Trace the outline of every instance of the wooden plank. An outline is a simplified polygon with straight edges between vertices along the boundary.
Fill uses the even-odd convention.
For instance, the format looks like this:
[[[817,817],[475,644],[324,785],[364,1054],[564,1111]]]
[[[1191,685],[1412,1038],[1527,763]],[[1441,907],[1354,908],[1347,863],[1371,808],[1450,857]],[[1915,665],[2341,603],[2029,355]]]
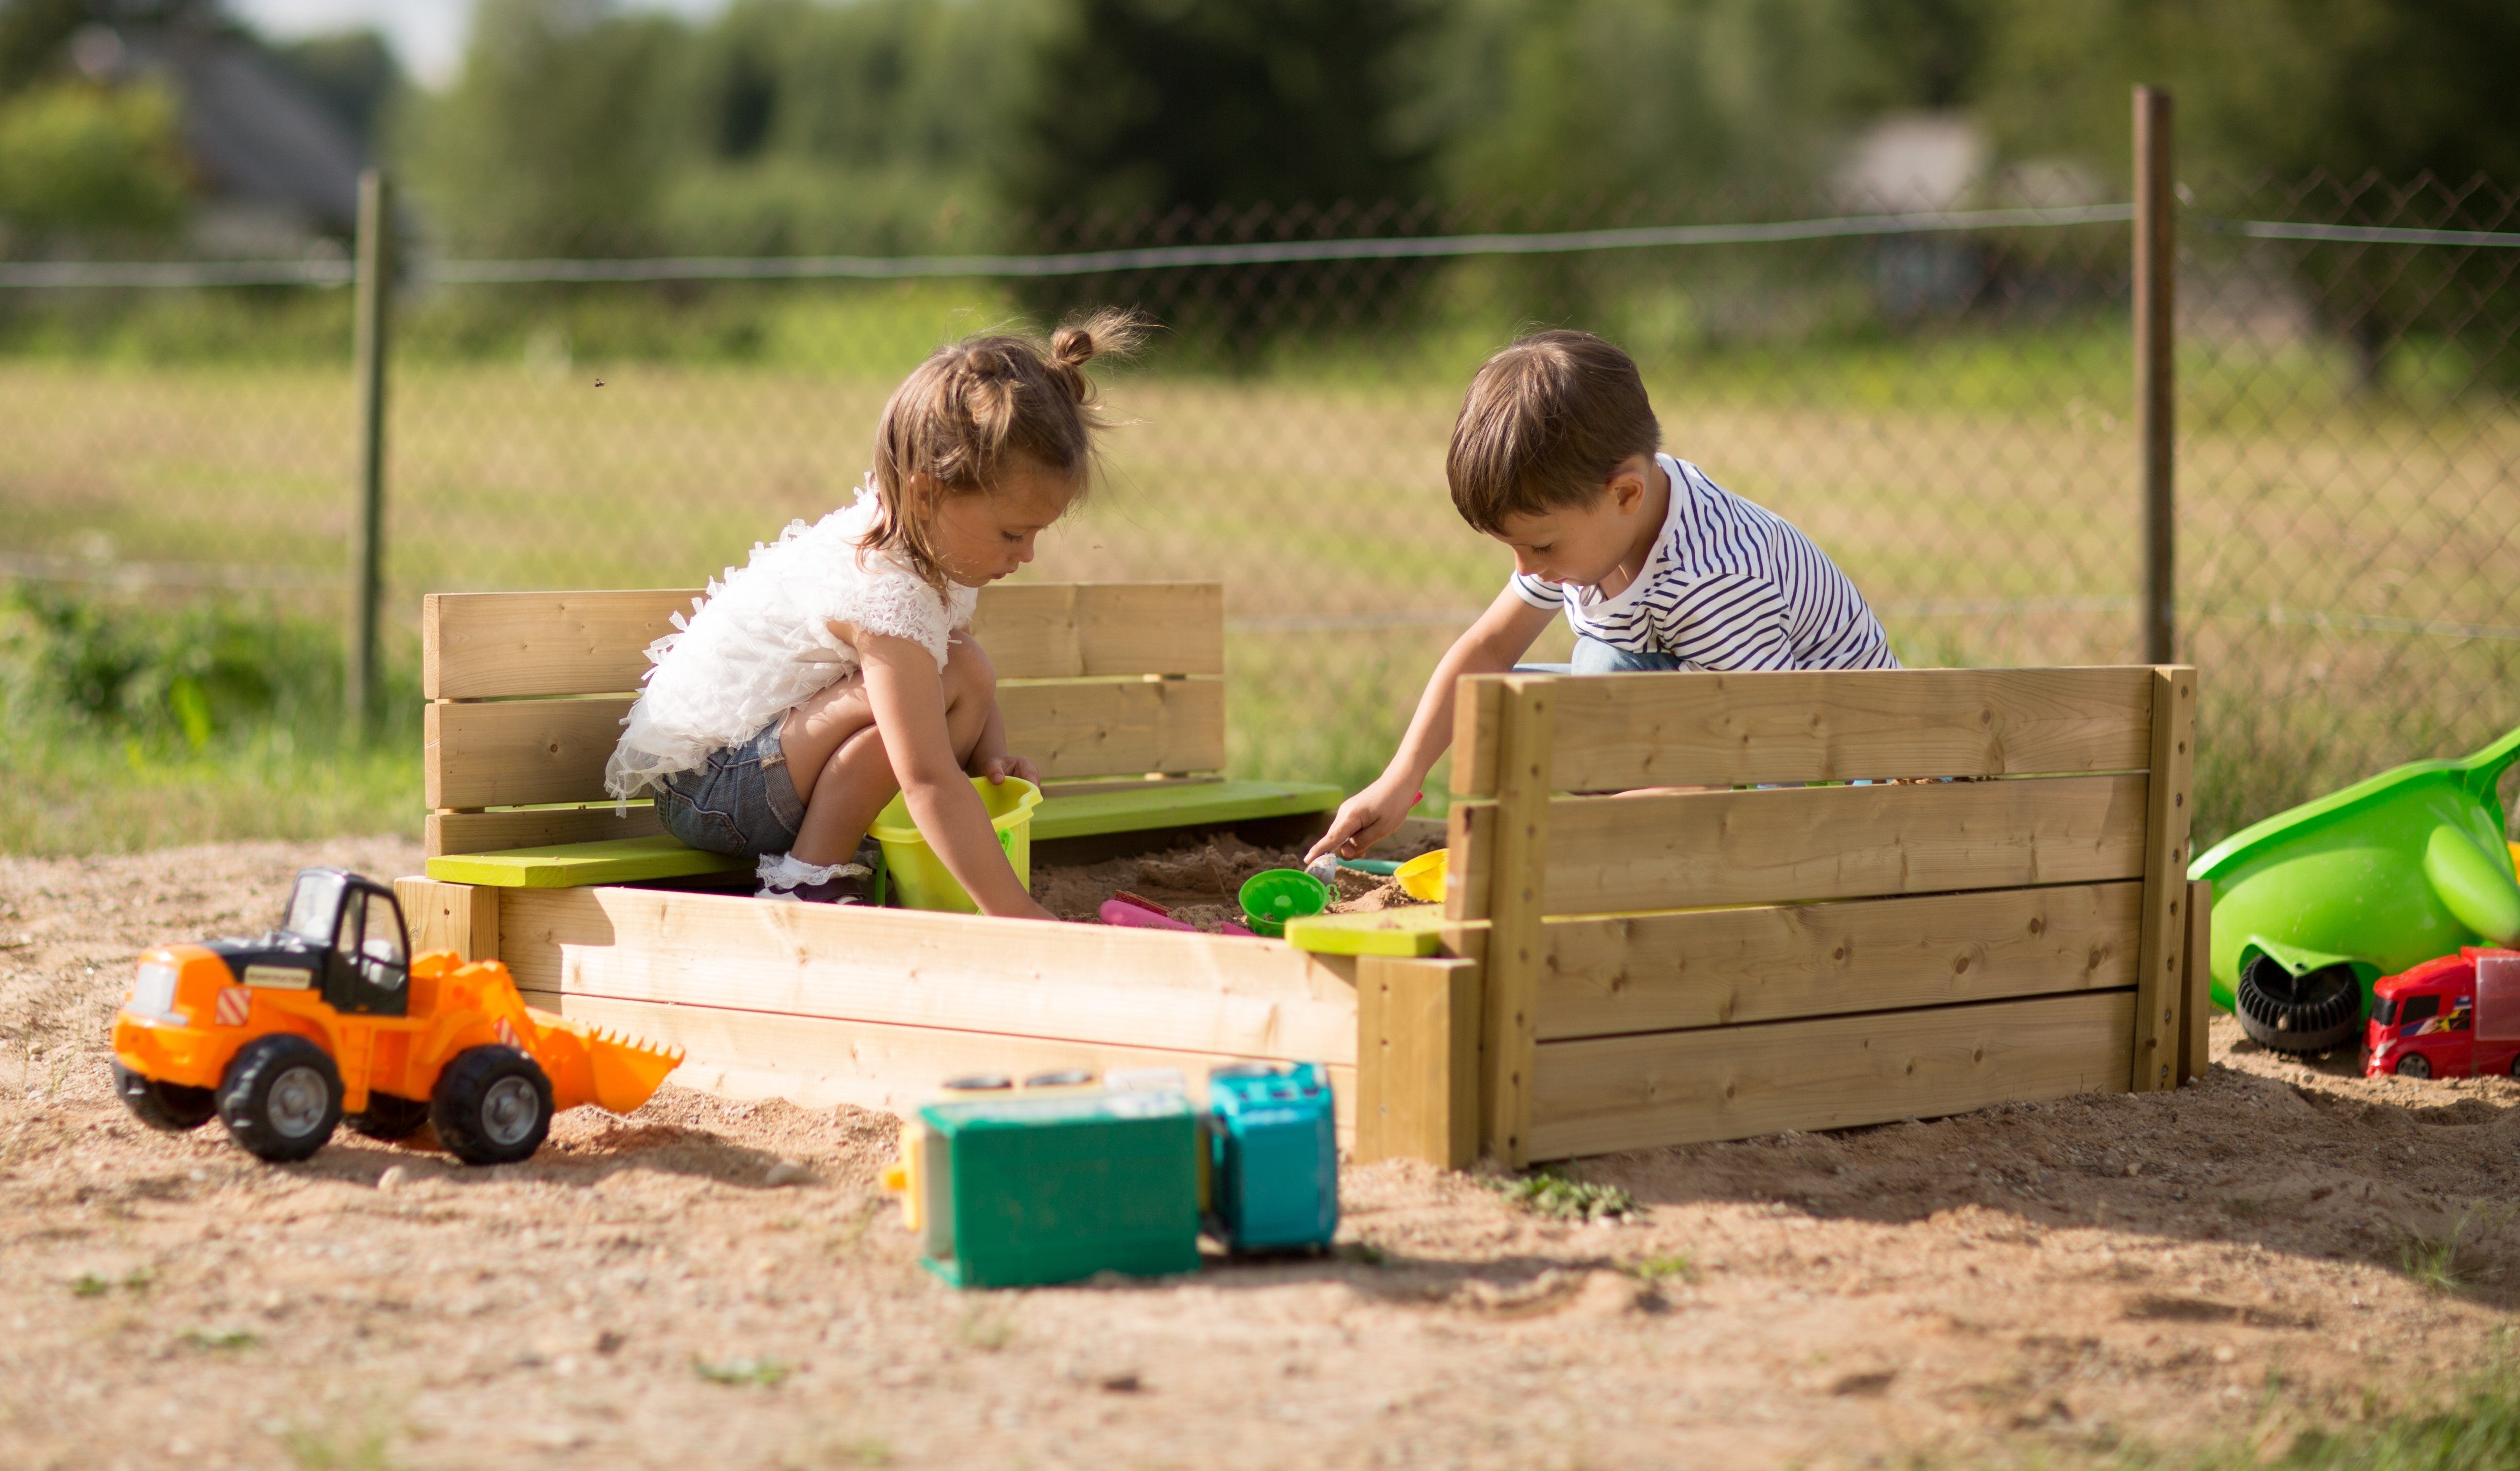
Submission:
[[[453,949],[467,961],[497,958],[499,935],[499,896],[496,892],[463,884],[442,883],[424,877],[402,877],[393,881],[393,890],[409,932],[410,953],[416,955],[438,949]]]
[[[532,847],[481,853],[440,855],[428,859],[428,876],[443,882],[510,889],[558,889],[632,883],[751,870],[757,860],[694,850],[661,833],[643,838]]]
[[[2134,987],[2143,886],[2127,882],[1615,917],[1555,918],[1546,923],[1537,1035],[1543,1040],[1654,1032]]]
[[[1077,621],[1077,583],[996,583],[983,589],[975,607],[970,632],[986,653],[999,678],[1081,676],[1087,672],[1079,645]]]
[[[1356,1159],[1416,1158],[1448,1169],[1466,1168],[1478,1153],[1478,1044],[1482,1013],[1478,966],[1464,959],[1406,960],[1369,955],[1358,964],[1358,1080]]]
[[[1036,809],[1031,833],[1036,841],[1175,827],[1208,826],[1336,809],[1343,798],[1342,788],[1323,784],[1211,781],[1202,783],[1142,783],[1128,789],[1078,796],[1051,795]]]
[[[606,798],[601,774],[616,743],[633,697],[623,695],[587,698],[508,701],[482,704],[437,702],[425,706],[425,804],[431,808],[472,808],[555,803],[594,803]]]
[[[423,598],[424,696],[433,701],[635,692],[647,669],[646,647],[672,630],[671,615],[690,612],[701,589],[434,594]],[[997,583],[980,591],[972,628],[1002,678],[1223,673],[1221,583]]]
[[[501,953],[522,987],[656,1003],[733,1007],[784,1014],[1292,1060],[1352,1064],[1356,1046],[1353,962],[1317,958],[1278,942],[1088,925],[1035,923],[914,911],[759,902],[748,897],[642,890],[508,890],[503,896]]]
[[[1498,757],[1503,731],[1501,714],[1507,675],[1463,676],[1457,681],[1454,729],[1452,743],[1451,792],[1457,797],[1494,796],[1498,789]]]
[[[1194,1098],[1203,1098],[1210,1070],[1251,1057],[1157,1047],[1076,1042],[699,1006],[681,1006],[574,994],[556,998],[528,992],[529,1003],[555,1007],[562,1015],[687,1050],[687,1058],[667,1083],[738,1098],[783,1098],[811,1109],[849,1105],[902,1114],[934,1099],[939,1081],[975,1071],[1016,1076],[1081,1067],[1103,1073],[1122,1068],[1168,1067],[1180,1069]],[[1345,1063],[1329,1066],[1339,1141],[1352,1149],[1355,1136],[1356,1069]]]
[[[2187,927],[2182,961],[2185,980],[2179,1078],[2183,1082],[2208,1077],[2211,1067],[2210,1042],[2210,978],[2212,883],[2204,879],[2188,882]]]
[[[1557,791],[1599,791],[1687,784],[1728,785],[1890,778],[2080,773],[2146,768],[2151,706],[2145,667],[1786,671],[1755,673],[1680,672],[1567,679],[1556,693],[1562,730],[1551,780]]]
[[[1784,1129],[1827,1129],[1959,1113],[2005,1101],[2044,1100],[2086,1091],[2123,1091],[2129,1075],[2136,993],[2119,990],[1961,1006],[1543,1044],[1538,1053],[1531,1153],[1545,1159],[1770,1133]]]
[[[475,811],[431,812],[427,816],[425,838],[427,855],[478,852],[550,845],[611,841],[649,837],[663,831],[652,804],[644,799],[630,804],[625,811],[616,811],[615,804]]]
[[[1484,970],[1485,1011],[1482,1044],[1486,1064],[1484,1136],[1502,1163],[1517,1170],[1527,1162],[1532,1114],[1531,1081],[1539,1013],[1544,878],[1549,875],[1554,818],[1549,785],[1554,718],[1551,681],[1544,676],[1508,678],[1501,703],[1494,853],[1490,874],[1489,932]]]
[[[1486,920],[1493,904],[1497,810],[1494,801],[1466,802],[1456,801],[1447,815],[1447,847],[1449,853],[1444,903],[1447,919],[1464,922]]]
[[[1006,722],[1010,751],[1032,758],[1046,777],[1214,770],[1226,763],[1225,685],[1213,678],[1152,680],[1138,678],[999,686],[998,698]]]
[[[430,700],[616,693],[636,690],[649,665],[644,649],[672,629],[671,615],[691,612],[698,588],[610,591],[508,592],[425,595],[423,606],[423,694]]]
[[[1599,913],[1723,904],[1801,901],[2129,879],[2143,874],[2147,777],[2136,774],[1903,785],[1813,787],[1661,796],[1558,798],[1550,804],[1546,913]],[[1498,865],[1503,885],[1506,824],[1500,823]]]
[[[1084,675],[1170,674],[1220,675],[1224,674],[1224,588],[1221,582],[1090,582],[1077,584],[1077,640]]]
[[[2138,1003],[2133,1052],[2132,1087],[2138,1092],[2177,1087],[2180,1080],[2178,1052],[2182,1034],[2182,976],[2191,809],[2188,803],[2193,755],[2197,677],[2193,667],[2167,666],[2151,670],[2150,770],[2144,854],[2145,901],[2138,986]]]
[[[633,697],[602,696],[563,699],[430,704],[425,707],[426,804],[436,809],[600,802],[605,798],[602,777]],[[1151,680],[1139,678],[999,686],[1012,750],[1034,758],[1047,777],[1218,768],[1225,763],[1225,688],[1215,679]]]

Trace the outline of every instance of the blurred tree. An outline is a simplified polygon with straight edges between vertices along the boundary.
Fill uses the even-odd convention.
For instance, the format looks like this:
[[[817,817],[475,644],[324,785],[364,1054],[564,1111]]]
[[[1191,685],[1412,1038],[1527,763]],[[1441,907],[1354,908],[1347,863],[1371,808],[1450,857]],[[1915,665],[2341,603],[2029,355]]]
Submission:
[[[1402,98],[1401,49],[1420,35],[1428,13],[1413,0],[1068,0],[1065,14],[1040,53],[1036,88],[1004,181],[1012,202],[1040,215],[1267,205],[1371,204],[1414,198],[1425,186],[1425,150],[1406,143],[1394,122]]]
[[[160,235],[182,223],[188,204],[186,174],[177,139],[175,103],[164,91],[147,85],[109,90],[77,82],[54,82],[30,88],[0,103],[0,220],[22,234]]]
[[[2185,169],[2250,173],[2264,168],[2289,180],[2319,170],[2344,178],[2370,170],[2399,181],[2426,171],[2457,183],[2477,173],[2520,184],[2520,113],[2509,94],[2512,58],[2520,53],[2520,6],[2501,0],[2096,0],[2068,6],[2006,0],[1995,25],[1982,103],[1987,121],[2012,152],[2072,152],[2123,178],[2128,170],[2129,86],[2139,81],[2170,85],[2179,96],[2181,151]]]
[[[435,220],[466,248],[527,253],[616,253],[650,248],[655,241],[655,211],[670,164],[688,131],[676,52],[688,39],[681,23],[653,14],[624,15],[606,0],[480,0],[459,80],[420,111],[410,167]]]
[[[0,96],[22,89],[58,67],[68,38],[90,19],[90,0],[0,0]]]
[[[374,154],[384,115],[403,88],[404,76],[389,44],[378,30],[363,28],[306,37],[275,48],[276,54],[294,77],[356,135],[363,147]]]

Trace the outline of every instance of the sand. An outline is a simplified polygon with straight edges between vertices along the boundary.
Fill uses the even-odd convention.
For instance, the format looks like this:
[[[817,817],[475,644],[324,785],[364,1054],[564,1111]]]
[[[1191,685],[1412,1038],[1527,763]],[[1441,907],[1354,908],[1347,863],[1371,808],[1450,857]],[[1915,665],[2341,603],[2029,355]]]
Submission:
[[[1244,918],[1236,896],[1242,883],[1258,872],[1278,868],[1304,869],[1301,850],[1262,850],[1227,834],[1197,846],[1092,864],[1038,867],[1031,878],[1034,897],[1059,918],[1098,923],[1101,904],[1124,891],[1169,909],[1174,917],[1211,934]],[[1396,881],[1341,868],[1331,912],[1363,912],[1418,903],[1402,892]],[[1386,841],[1371,857],[1402,860],[1442,845],[1439,839],[1407,844]]]
[[[1576,1171],[1635,1192],[1637,1215],[1586,1226],[1523,1215],[1476,1176],[1392,1164],[1344,1171],[1341,1251],[1328,1260],[1212,1264],[1194,1277],[959,1295],[927,1276],[876,1182],[893,1122],[870,1112],[730,1103],[670,1086],[634,1119],[572,1113],[533,1162],[487,1171],[349,1136],[300,1167],[264,1167],[209,1129],[173,1137],[138,1126],[109,1093],[106,1023],[143,944],[265,926],[301,862],[340,861],[382,876],[417,869],[411,845],[230,846],[110,860],[0,860],[0,1467],[355,1467],[1325,1466],[1598,1467],[2083,1463],[2128,1445],[2285,1445],[2299,1432],[2433,1401],[2492,1355],[2520,1302],[2520,1234],[2512,1230],[2520,1091],[2512,1082],[2362,1080],[2343,1057],[2311,1067],[2257,1052],[2219,1020],[2211,1079],[2170,1095],[2083,1097],[1941,1121],[1618,1155]]]

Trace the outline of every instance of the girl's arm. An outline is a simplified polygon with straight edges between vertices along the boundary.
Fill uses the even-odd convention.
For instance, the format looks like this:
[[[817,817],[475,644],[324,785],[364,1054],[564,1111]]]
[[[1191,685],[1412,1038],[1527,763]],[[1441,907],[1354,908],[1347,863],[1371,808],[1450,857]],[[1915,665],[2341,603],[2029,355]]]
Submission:
[[[1508,672],[1554,618],[1557,610],[1533,607],[1508,586],[1443,656],[1428,683],[1401,744],[1380,777],[1341,806],[1328,831],[1307,854],[1308,861],[1329,852],[1355,857],[1397,829],[1415,804],[1428,772],[1451,743],[1458,679],[1466,674]]]
[[[1001,784],[1010,776],[1040,786],[1041,778],[1037,767],[1030,758],[1009,755],[1003,713],[992,689],[986,720],[966,768],[968,775],[987,778],[994,784]]]
[[[869,703],[906,804],[922,836],[984,914],[1051,920],[1057,917],[1035,901],[1017,880],[998,843],[986,807],[961,769],[946,720],[946,704],[940,669],[922,645],[895,636],[860,632],[857,641]]]

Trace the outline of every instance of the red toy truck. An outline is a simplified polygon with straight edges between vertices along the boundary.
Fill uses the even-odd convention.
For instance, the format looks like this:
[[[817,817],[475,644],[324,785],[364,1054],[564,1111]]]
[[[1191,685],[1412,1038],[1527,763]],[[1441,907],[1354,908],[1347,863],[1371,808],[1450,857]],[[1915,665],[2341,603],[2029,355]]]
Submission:
[[[2366,1076],[2398,1075],[2415,1079],[2503,1075],[2520,1077],[2520,950],[2470,946],[2375,983],[2367,1030]],[[2479,1005],[2479,964],[2486,963],[2484,1006]]]

